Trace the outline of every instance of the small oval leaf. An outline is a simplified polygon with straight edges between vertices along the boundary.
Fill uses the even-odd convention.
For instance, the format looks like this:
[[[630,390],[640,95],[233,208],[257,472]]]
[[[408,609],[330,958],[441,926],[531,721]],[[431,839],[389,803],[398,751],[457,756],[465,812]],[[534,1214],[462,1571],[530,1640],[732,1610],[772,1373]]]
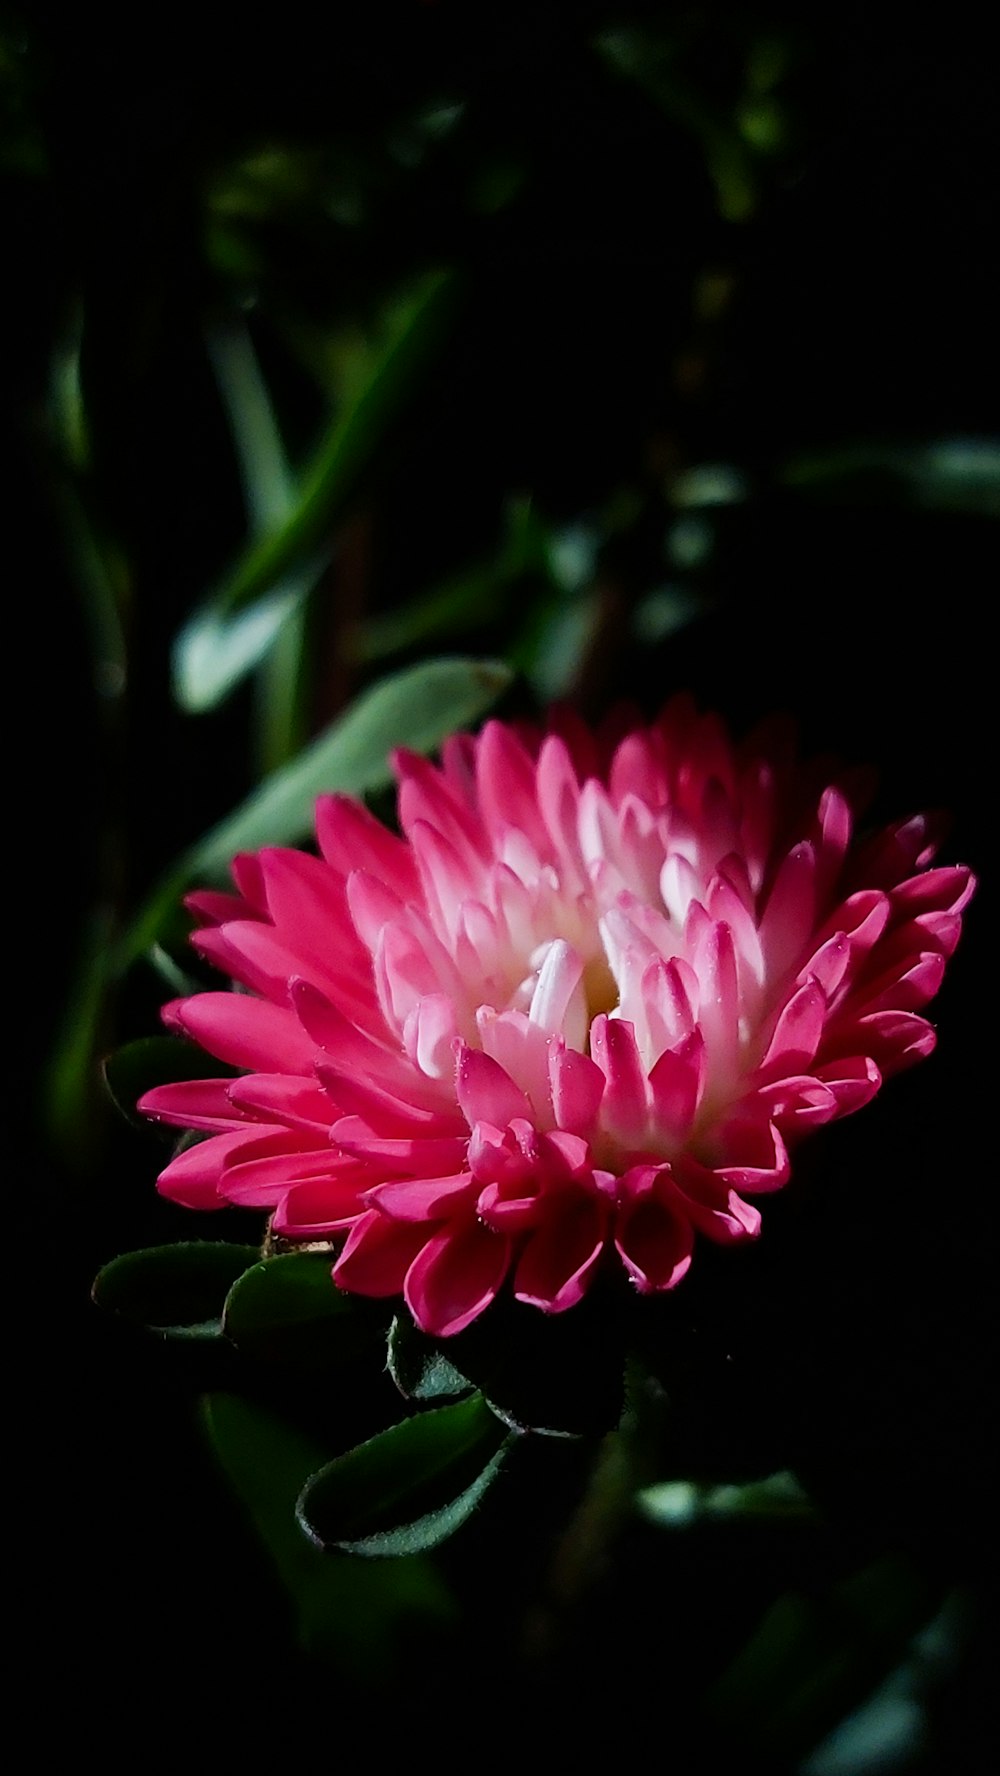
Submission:
[[[96,1304],[131,1322],[167,1336],[190,1339],[221,1337],[221,1309],[234,1281],[258,1258],[257,1247],[208,1241],[186,1242],[124,1254],[104,1266],[93,1284],[92,1297]]]
[[[387,1343],[387,1361],[389,1372],[398,1389],[406,1398],[421,1401],[460,1396],[472,1392],[474,1385],[455,1366],[445,1354],[440,1344],[420,1331],[407,1316],[401,1314],[394,1318],[389,1331]]]
[[[503,1428],[478,1394],[469,1399],[418,1414],[343,1454],[313,1476],[301,1493],[296,1511],[303,1529],[319,1545],[367,1555],[396,1556],[419,1552],[436,1546],[466,1521],[492,1482],[513,1439]]]
[[[378,1335],[362,1304],[337,1289],[330,1276],[334,1253],[295,1251],[260,1260],[238,1278],[228,1295],[222,1317],[222,1331],[246,1355],[268,1362],[293,1362],[298,1369],[314,1370],[349,1361]]]

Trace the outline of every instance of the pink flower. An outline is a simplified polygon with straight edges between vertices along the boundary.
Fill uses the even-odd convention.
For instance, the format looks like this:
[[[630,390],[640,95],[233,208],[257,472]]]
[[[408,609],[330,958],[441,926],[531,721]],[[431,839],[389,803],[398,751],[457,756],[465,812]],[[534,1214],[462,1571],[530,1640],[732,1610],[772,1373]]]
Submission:
[[[597,737],[571,719],[545,734],[495,723],[446,743],[441,768],[403,751],[398,756],[400,838],[353,800],[330,795],[316,805],[319,857],[278,847],[234,860],[235,894],[199,892],[188,903],[205,923],[192,939],[199,952],[246,991],[205,992],[165,1007],[165,1021],[241,1074],[161,1087],[141,1099],[146,1114],[210,1136],[186,1148],[160,1175],[161,1190],[191,1208],[231,1203],[273,1211],[275,1231],[297,1241],[347,1235],[332,1275],[342,1288],[367,1296],[404,1296],[416,1323],[435,1336],[456,1333],[482,1312],[509,1278],[516,1297],[553,1314],[577,1304],[602,1266],[622,1266],[639,1292],[670,1290],[688,1271],[696,1233],[725,1244],[755,1238],[761,1217],[750,1199],[786,1184],[792,1146],[816,1127],[866,1105],[887,1076],[930,1052],[935,1033],[918,1013],[937,990],[974,883],[967,868],[933,867],[933,823],[924,815],[856,840],[847,781],[798,762],[780,723],[735,746],[719,720],[678,697],[651,726]]]

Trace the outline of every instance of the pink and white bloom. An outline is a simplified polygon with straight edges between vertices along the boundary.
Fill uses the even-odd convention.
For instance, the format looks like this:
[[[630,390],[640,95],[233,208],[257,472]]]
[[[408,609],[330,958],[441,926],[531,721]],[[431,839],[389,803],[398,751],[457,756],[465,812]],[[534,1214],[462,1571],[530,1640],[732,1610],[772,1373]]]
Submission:
[[[166,1195],[193,1208],[232,1203],[271,1211],[276,1233],[301,1241],[347,1236],[332,1273],[340,1287],[366,1296],[404,1296],[416,1323],[436,1336],[459,1332],[509,1283],[517,1297],[553,1314],[575,1305],[603,1266],[621,1266],[641,1293],[671,1289],[687,1272],[697,1233],[724,1244],[755,1238],[761,1221],[752,1199],[786,1184],[793,1145],[812,1130],[869,1102],[887,1076],[931,1052],[935,1032],[919,1013],[938,988],[974,884],[967,868],[934,866],[934,823],[924,815],[857,839],[848,780],[799,763],[780,723],[734,745],[720,720],[679,697],[652,724],[601,737],[570,719],[544,733],[495,723],[446,743],[440,767],[404,751],[398,755],[400,837],[352,799],[329,795],[316,804],[318,855],[274,847],[234,860],[235,893],[195,893],[196,949],[245,991],[203,992],[165,1007],[165,1021],[241,1074],[158,1087],[140,1101],[147,1115],[208,1135],[176,1156],[158,1180]]]

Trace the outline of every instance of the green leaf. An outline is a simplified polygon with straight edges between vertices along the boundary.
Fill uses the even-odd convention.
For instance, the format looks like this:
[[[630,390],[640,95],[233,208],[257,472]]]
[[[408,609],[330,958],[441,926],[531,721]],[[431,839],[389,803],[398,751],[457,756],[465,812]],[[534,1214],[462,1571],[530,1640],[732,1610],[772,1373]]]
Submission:
[[[328,563],[328,553],[313,559],[304,570],[278,580],[272,590],[249,607],[227,618],[211,607],[202,609],[190,619],[177,646],[174,671],[176,700],[187,713],[200,713],[214,708],[269,653],[289,620],[298,613],[306,596]]]
[[[219,391],[227,412],[234,448],[238,459],[248,519],[254,534],[261,534],[285,522],[294,504],[294,484],[272,402],[253,347],[250,331],[242,321],[230,319],[210,329],[207,344]]]
[[[717,106],[713,95],[700,90],[696,72],[680,63],[679,41],[659,27],[622,23],[598,33],[593,46],[611,68],[643,89],[677,127],[689,133],[699,142],[707,170],[716,186],[716,200],[720,215],[727,222],[744,223],[754,215],[758,198],[753,157],[747,144],[724,111]]]
[[[435,638],[477,629],[495,620],[522,581],[549,582],[552,576],[551,543],[546,525],[528,499],[514,499],[508,505],[504,515],[505,531],[500,547],[491,557],[410,600],[406,605],[368,619],[361,630],[357,651],[360,659],[371,660],[423,645]]]
[[[378,1336],[371,1322],[355,1300],[338,1290],[331,1279],[333,1252],[296,1251],[260,1260],[237,1279],[226,1299],[221,1329],[245,1355],[269,1362],[293,1362],[298,1371],[324,1369],[350,1360]]]
[[[430,751],[451,733],[479,718],[509,683],[512,673],[502,662],[467,659],[430,660],[391,675],[368,690],[306,750],[286,766],[271,774],[234,813],[198,841],[161,882],[124,936],[116,962],[123,968],[157,941],[178,900],[193,880],[220,877],[236,852],[271,844],[295,844],[310,833],[316,796],[333,791],[357,794],[383,787],[391,780],[390,751],[400,743],[419,751]]]
[[[722,1485],[680,1480],[660,1482],[642,1489],[636,1496],[636,1503],[642,1515],[658,1525],[673,1528],[685,1527],[704,1520],[798,1521],[815,1524],[820,1515],[791,1471],[783,1470],[760,1480],[739,1484]]]
[[[117,1049],[103,1060],[102,1069],[105,1084],[115,1105],[131,1123],[147,1132],[158,1132],[156,1124],[136,1112],[136,1101],[149,1090],[162,1084],[226,1076],[231,1070],[192,1043],[171,1036],[155,1036],[136,1040]],[[176,1140],[176,1130],[170,1129],[170,1137]]]
[[[48,1131],[66,1163],[84,1170],[97,1151],[100,1113],[104,1111],[96,1066],[108,1013],[109,965],[112,953],[113,929],[109,912],[102,910],[92,914],[85,931],[74,978],[59,1020],[59,1031],[44,1073],[43,1094]]]
[[[797,458],[780,470],[779,479],[787,486],[828,500],[867,504],[899,504],[982,517],[1000,518],[1000,444],[987,437],[941,439],[920,444],[864,443]]]
[[[221,1336],[221,1309],[232,1284],[258,1257],[258,1248],[224,1242],[183,1242],[124,1254],[103,1267],[93,1285],[92,1298],[100,1306],[130,1321],[170,1337],[203,1339]]]
[[[330,1451],[263,1408],[231,1395],[213,1394],[202,1403],[205,1429],[225,1473],[247,1509],[294,1605],[300,1644],[311,1655],[335,1660],[339,1669],[369,1680],[373,1669],[383,1672],[396,1650],[395,1642],[406,1626],[426,1627],[448,1619],[455,1609],[450,1593],[430,1561],[419,1555],[386,1568],[375,1562],[360,1562],[322,1550],[304,1534],[296,1520],[296,1500],[312,1474],[328,1461]]]
[[[319,1545],[367,1555],[394,1556],[426,1551],[447,1538],[466,1521],[494,1480],[511,1441],[479,1395],[452,1405],[425,1411],[394,1426],[335,1459],[309,1481],[298,1500],[298,1515],[304,1529]]]
[[[908,1560],[891,1554],[858,1571],[818,1596],[787,1592],[778,1597],[738,1656],[709,1693],[708,1704],[714,1722],[732,1733],[746,1753],[767,1751],[773,1761],[798,1760],[854,1708],[903,1657],[913,1636],[928,1619],[938,1599],[926,1578]]]
[[[409,1399],[424,1401],[462,1395],[470,1392],[474,1385],[455,1367],[439,1344],[418,1329],[406,1314],[394,1317],[388,1336],[387,1355],[389,1373],[402,1394]]]
[[[332,532],[355,493],[360,480],[412,390],[418,375],[427,369],[454,309],[458,280],[453,272],[435,271],[392,305],[378,343],[354,353],[350,392],[303,473],[283,517],[253,543],[235,570],[183,629],[174,648],[174,689],[181,706],[192,713],[210,709],[268,650],[286,618],[317,578],[329,556]],[[267,459],[273,467],[273,440],[265,438]]]

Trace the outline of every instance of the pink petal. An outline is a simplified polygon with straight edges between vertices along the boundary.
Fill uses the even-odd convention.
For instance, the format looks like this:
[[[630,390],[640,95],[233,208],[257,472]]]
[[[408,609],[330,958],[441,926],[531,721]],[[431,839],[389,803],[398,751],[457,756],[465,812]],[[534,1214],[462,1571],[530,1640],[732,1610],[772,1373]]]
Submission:
[[[410,900],[418,891],[418,878],[413,857],[406,843],[390,831],[359,802],[349,797],[334,794],[320,797],[316,804],[315,816],[316,834],[324,859],[345,877],[356,869],[362,869],[386,882],[402,901]]]
[[[641,1198],[627,1202],[619,1211],[615,1244],[623,1263],[638,1291],[642,1294],[667,1290],[679,1283],[690,1266],[693,1250],[693,1232],[690,1221],[659,1195],[650,1193]]]
[[[541,1028],[522,1012],[510,1011],[497,1015],[491,1007],[483,1006],[477,1014],[477,1024],[484,1053],[496,1062],[528,1099],[532,1119],[546,1126],[552,1121],[548,1080],[549,1040]]]
[[[684,1213],[691,1221],[696,1230],[719,1244],[731,1245],[758,1237],[761,1225],[761,1215],[753,1206],[743,1201],[730,1185],[689,1158],[672,1168],[672,1181]]]
[[[561,738],[549,735],[542,744],[536,769],[537,796],[548,839],[545,849],[553,851],[559,862],[561,875],[568,891],[578,893],[584,889],[587,880],[578,838],[579,781],[567,747]]]
[[[793,992],[780,1011],[759,1071],[761,1079],[770,1079],[798,1071],[806,1071],[816,1053],[823,1035],[826,1015],[826,999],[817,982],[810,978]]]
[[[788,1154],[777,1126],[763,1116],[749,1120],[734,1119],[725,1130],[725,1149],[735,1155],[733,1161],[718,1165],[713,1169],[720,1179],[737,1190],[756,1192],[770,1192],[786,1184],[790,1171]]]
[[[583,1297],[603,1254],[609,1217],[607,1205],[598,1197],[568,1191],[551,1203],[549,1212],[529,1236],[515,1271],[514,1290],[516,1297],[549,1313],[559,1313],[577,1304]]]
[[[651,1070],[649,1080],[654,1117],[661,1130],[673,1141],[687,1136],[696,1115],[705,1080],[706,1068],[705,1042],[699,1029],[682,1041],[675,1050],[664,1052]]]
[[[184,896],[184,905],[197,920],[213,925],[225,923],[231,920],[246,918],[252,909],[240,896],[211,890],[199,890]]]
[[[531,1118],[532,1110],[528,1099],[499,1064],[484,1053],[470,1048],[464,1042],[458,1048],[456,1086],[460,1106],[471,1130],[480,1120],[502,1128],[516,1117]]]
[[[329,1177],[305,1180],[292,1184],[275,1209],[272,1219],[273,1230],[278,1235],[300,1240],[323,1238],[351,1227],[365,1211],[361,1198],[362,1191],[372,1180],[362,1165],[350,1169],[341,1162],[341,1169]]]
[[[846,1028],[840,1042],[850,1044],[872,1059],[885,1075],[899,1071],[932,1053],[936,1041],[934,1027],[924,1019],[909,1012],[889,1010],[860,1017]]]
[[[407,1179],[378,1185],[366,1192],[366,1202],[392,1219],[410,1222],[427,1222],[451,1217],[465,1204],[474,1201],[478,1187],[468,1171],[456,1175],[427,1179]]]
[[[306,1149],[287,1144],[293,1138],[289,1130],[282,1130],[280,1134],[247,1149],[247,1157],[236,1153],[226,1156],[218,1193],[227,1201],[249,1208],[273,1208],[293,1183],[312,1178],[325,1178],[335,1172],[337,1162],[328,1145],[318,1149]]]
[[[419,1000],[407,1015],[403,1031],[404,1047],[411,1062],[426,1079],[444,1083],[445,1087],[450,1088],[454,1070],[454,1047],[459,1035],[453,1002],[444,994],[430,994]]]
[[[927,951],[920,954],[904,972],[898,975],[892,969],[866,987],[861,1008],[865,1015],[872,1015],[884,1010],[913,1012],[922,1008],[938,991],[945,971],[945,957],[936,951]]]
[[[604,1091],[605,1081],[603,1072],[588,1056],[562,1045],[555,1040],[550,1051],[550,1081],[554,1114],[558,1126],[585,1139],[592,1133],[599,1113]]]
[[[205,1079],[165,1084],[146,1092],[137,1102],[136,1109],[141,1113],[164,1123],[193,1129],[208,1130],[234,1129],[243,1126],[245,1119],[236,1112],[228,1095],[229,1089],[234,1082],[231,1077],[211,1080]]]
[[[334,1124],[330,1134],[331,1142],[342,1152],[369,1163],[375,1173],[383,1177],[436,1176],[459,1170],[463,1162],[467,1144],[463,1139],[447,1137],[435,1138],[411,1137],[388,1138],[375,1135],[361,1117],[347,1116]]]
[[[401,1294],[408,1269],[426,1239],[426,1228],[388,1219],[376,1210],[368,1210],[354,1225],[332,1273],[334,1282],[343,1289],[366,1296],[380,1298]]]
[[[332,1103],[337,1104],[345,1116],[359,1116],[377,1135],[391,1137],[428,1133],[449,1132],[457,1119],[447,1113],[443,1116],[438,1108],[412,1103],[375,1083],[370,1078],[319,1059],[315,1065],[316,1075],[328,1093]]]
[[[357,1025],[309,982],[294,978],[290,984],[292,1006],[306,1033],[324,1053],[314,1058],[335,1061],[339,1069],[371,1077],[398,1095],[428,1104],[438,1102],[438,1097],[395,1044]]]
[[[852,946],[845,932],[839,931],[830,937],[806,962],[796,978],[799,984],[805,985],[811,977],[820,988],[827,1003],[831,1001],[844,981],[853,961]]]
[[[263,875],[259,855],[250,853],[238,853],[233,859],[231,865],[231,874],[241,897],[259,916],[268,917],[268,905],[265,892]]]
[[[463,1000],[462,984],[448,955],[428,927],[425,934],[399,922],[384,926],[377,940],[374,953],[374,969],[379,1001],[389,1026],[401,1033],[408,1016],[424,998],[444,991],[458,1006]]]
[[[488,853],[484,832],[479,822],[429,761],[403,748],[393,755],[400,786],[398,802],[400,824],[408,835],[416,820],[423,820],[434,826],[450,843],[470,872],[475,873]]]
[[[862,1054],[834,1061],[829,1061],[816,1068],[816,1076],[833,1095],[836,1101],[838,1116],[853,1113],[872,1100],[881,1086],[882,1076],[879,1068],[871,1057]]]
[[[581,1046],[586,1039],[586,1002],[582,987],[584,968],[582,957],[568,942],[557,938],[548,946],[533,993],[529,1013],[531,1021],[547,1033],[561,1033],[572,1046]]]
[[[261,855],[269,903],[276,928],[285,936],[297,958],[292,974],[309,976],[323,991],[332,988],[339,1007],[345,1014],[366,1028],[382,1025],[372,987],[370,957],[353,928],[349,914],[346,881],[318,859],[274,847]]]
[[[814,1127],[819,1127],[838,1116],[838,1099],[830,1087],[813,1075],[792,1075],[759,1088],[756,1097],[768,1119],[777,1123],[786,1138],[802,1134]]]
[[[718,923],[709,923],[698,943],[694,961],[702,986],[699,1023],[714,1064],[721,1072],[728,1074],[737,1064],[741,1004],[733,936],[728,926]]]
[[[217,1209],[221,1202],[219,1186],[227,1158],[255,1144],[262,1132],[259,1124],[249,1129],[215,1136],[190,1146],[175,1157],[160,1174],[157,1183],[162,1194],[186,1207],[202,1209]]]
[[[541,858],[550,857],[549,834],[539,808],[535,765],[525,748],[508,727],[496,721],[488,721],[481,731],[476,752],[476,776],[479,807],[485,827],[494,840],[501,838],[508,827],[515,827],[526,835]]]
[[[359,939],[369,953],[374,952],[386,926],[405,919],[407,904],[380,878],[362,869],[354,869],[346,881],[347,903],[355,930]]]
[[[290,1010],[250,996],[223,992],[208,992],[187,999],[175,1001],[164,1007],[162,1015],[168,1026],[177,1029],[227,1064],[263,1072],[283,1071],[306,1076],[311,1074],[314,1049]]]
[[[890,897],[895,912],[909,918],[928,911],[944,911],[957,914],[963,910],[974,892],[977,881],[968,868],[959,866],[931,869],[900,884],[891,890]]]
[[[516,1236],[537,1225],[544,1212],[544,1198],[537,1194],[522,1196],[506,1196],[500,1183],[492,1183],[486,1185],[477,1199],[476,1210],[481,1219],[494,1230],[510,1236]]]
[[[509,1240],[470,1219],[429,1239],[410,1265],[405,1278],[405,1298],[416,1323],[429,1335],[443,1337],[454,1335],[471,1323],[493,1300],[506,1274],[510,1253]]]
[[[600,1014],[593,1022],[591,1029],[591,1049],[593,1058],[604,1073],[606,1081],[602,1112],[603,1124],[633,1146],[640,1146],[646,1137],[647,1115],[646,1077],[638,1051],[632,1026],[623,1020]]]
[[[283,1123],[290,1127],[325,1135],[338,1113],[337,1108],[326,1093],[312,1080],[303,1080],[291,1075],[258,1073],[227,1081],[229,1102],[238,1109],[259,1114],[264,1120]]]
[[[417,820],[412,823],[409,837],[419,869],[425,902],[439,937],[446,939],[457,930],[463,903],[478,896],[483,871],[477,859],[474,866],[456,850],[446,837],[427,821]]]
[[[661,957],[647,964],[642,977],[642,996],[652,1052],[657,1054],[674,1047],[694,1030],[697,1001],[700,990],[697,977],[687,961],[676,957],[665,963]]]
[[[768,898],[760,925],[760,937],[770,977],[776,980],[797,961],[816,922],[817,906],[816,886],[817,868],[815,849],[807,842],[802,842],[791,850],[781,864]]]
[[[836,889],[850,842],[852,827],[851,809],[842,791],[834,785],[825,790],[820,800],[818,812],[817,875],[818,903],[820,907],[826,904]]]

